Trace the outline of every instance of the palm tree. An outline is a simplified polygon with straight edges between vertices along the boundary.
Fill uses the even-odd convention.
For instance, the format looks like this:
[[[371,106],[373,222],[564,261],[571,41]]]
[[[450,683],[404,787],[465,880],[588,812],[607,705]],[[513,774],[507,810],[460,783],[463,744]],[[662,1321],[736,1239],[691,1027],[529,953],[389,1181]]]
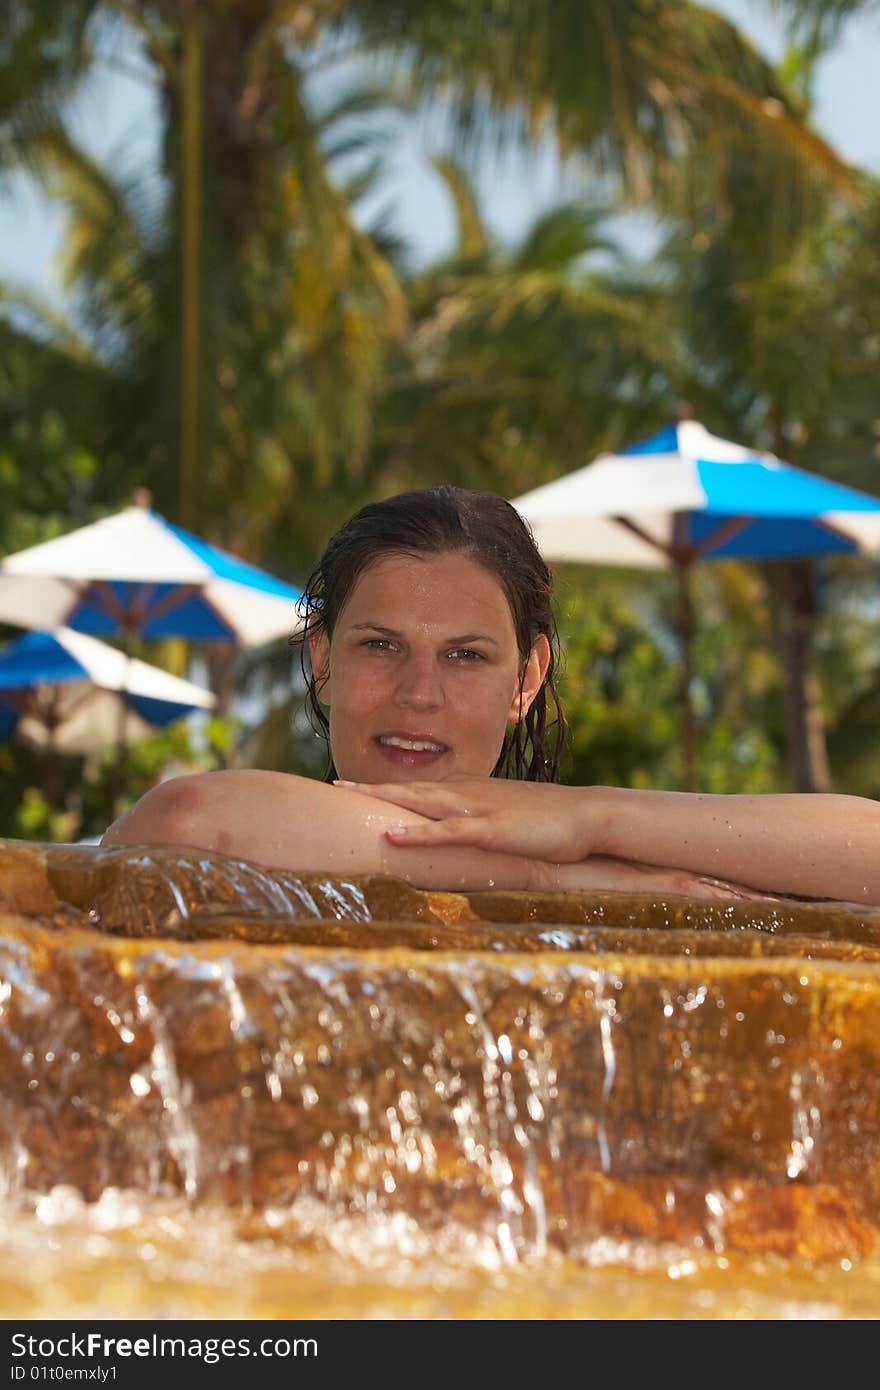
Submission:
[[[350,254],[391,294],[392,318],[401,308],[387,270],[355,232],[333,191],[308,112],[306,93],[310,68],[324,55],[369,49],[405,64],[421,100],[443,97],[461,141],[523,139],[549,126],[563,154],[587,155],[620,177],[633,198],[677,184],[683,155],[696,146],[707,148],[713,166],[724,167],[727,143],[747,136],[764,150],[783,204],[794,207],[794,186],[817,181],[849,187],[849,173],[834,153],[803,126],[771,70],[727,21],[691,2],[646,5],[640,0],[564,4],[536,16],[532,0],[477,0],[466,8],[447,0],[421,7],[395,0],[350,0],[347,5],[251,0],[217,9],[200,0],[69,0],[60,6],[34,0],[20,7],[6,66],[18,74],[6,115],[35,144],[41,125],[23,114],[36,108],[49,132],[57,127],[58,94],[88,68],[88,37],[119,21],[136,30],[160,88],[165,116],[164,168],[169,180],[173,259],[168,263],[162,320],[167,337],[163,390],[179,425],[163,447],[174,458],[177,483],[174,511],[188,521],[197,502],[201,520],[215,495],[208,476],[216,446],[215,425],[228,403],[218,385],[229,337],[249,318],[242,294],[249,262],[300,253],[282,224],[291,202],[351,248]],[[354,458],[363,457],[367,412],[361,409]],[[45,68],[46,39],[51,39],[63,56]]]
[[[863,177],[859,204],[818,208],[812,226],[788,231],[784,256],[761,233],[761,204],[748,196],[726,211],[708,206],[697,228],[685,214],[674,228],[661,259],[668,266],[677,335],[694,366],[692,394],[699,413],[719,430],[768,449],[794,464],[876,492],[874,435],[876,358],[880,343],[880,262],[876,250],[880,192]],[[804,560],[767,566],[767,582],[775,596],[776,634],[784,665],[791,778],[799,790],[827,790],[831,781],[820,690],[815,667],[818,612],[816,566]]]
[[[621,256],[603,229],[607,210],[567,204],[539,217],[510,251],[492,245],[473,205],[464,200],[460,180],[456,188],[460,231],[458,252],[415,278],[410,285],[413,326],[408,355],[398,357],[389,373],[387,394],[377,415],[377,447],[386,486],[439,478],[513,494],[567,469],[608,439],[615,441],[650,417],[652,405],[670,392],[671,355],[647,308],[652,288],[621,264]]]

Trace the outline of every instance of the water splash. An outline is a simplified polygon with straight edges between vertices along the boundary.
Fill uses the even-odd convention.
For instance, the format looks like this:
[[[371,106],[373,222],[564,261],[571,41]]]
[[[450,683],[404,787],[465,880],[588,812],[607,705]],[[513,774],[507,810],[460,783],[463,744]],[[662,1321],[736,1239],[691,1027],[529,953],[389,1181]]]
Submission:
[[[599,1110],[596,1118],[600,1163],[603,1174],[611,1174],[612,1162],[607,1129],[611,1098],[617,1070],[617,1063],[612,1032],[612,1027],[617,1014],[617,1001],[616,994],[610,997],[605,994],[607,979],[601,972],[596,978],[595,989],[603,1068],[603,1074]],[[619,982],[615,981],[615,985],[619,989]]]
[[[152,1034],[154,1040],[149,1060],[149,1080],[161,1098],[162,1114],[161,1120],[168,1151],[179,1167],[184,1191],[188,1198],[195,1199],[199,1193],[202,1158],[200,1137],[191,1117],[192,1087],[180,1074],[176,1063],[174,1041],[162,1010],[153,1003],[145,983],[140,982],[136,991],[137,1018]],[[157,1173],[150,1187],[159,1187]]]
[[[217,863],[192,857],[129,855],[106,860],[91,932],[77,919],[10,923],[0,944],[0,1176],[6,1204],[33,1200],[32,1219],[54,1233],[87,1222],[93,1243],[114,1234],[108,1192],[135,1192],[145,1229],[158,1205],[179,1195],[182,1227],[193,1231],[200,1212],[235,1211],[277,1250],[325,1249],[378,1268],[433,1259],[514,1279],[525,1269],[565,1259],[586,1268],[664,1269],[667,1279],[684,1284],[715,1261],[784,1255],[867,1267],[880,1232],[880,1196],[863,1177],[880,1165],[880,995],[870,919],[863,938],[842,939],[838,913],[809,937],[819,918],[774,905],[772,921],[753,929],[736,903],[723,938],[707,925],[682,926],[697,910],[664,904],[655,930],[638,904],[557,899],[540,904],[494,894],[486,912],[521,913],[520,921],[484,922],[474,894],[448,931],[414,890],[285,875],[234,862],[218,882]],[[238,939],[190,940],[213,915],[240,933]],[[283,942],[284,916],[316,925],[297,947]],[[400,928],[384,937],[371,918],[379,902]],[[281,931],[278,945],[250,945],[268,920]],[[145,940],[122,940],[139,912]],[[804,973],[804,950],[823,955]],[[169,923],[180,939],[156,938]]]

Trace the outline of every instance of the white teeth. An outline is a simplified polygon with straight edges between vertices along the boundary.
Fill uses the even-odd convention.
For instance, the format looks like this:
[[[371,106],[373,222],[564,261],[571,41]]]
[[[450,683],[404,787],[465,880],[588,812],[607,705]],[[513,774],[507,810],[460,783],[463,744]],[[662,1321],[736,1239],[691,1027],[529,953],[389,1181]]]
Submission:
[[[383,745],[397,747],[409,751],[444,752],[444,746],[430,741],[405,739],[397,736],[379,736],[378,741]]]

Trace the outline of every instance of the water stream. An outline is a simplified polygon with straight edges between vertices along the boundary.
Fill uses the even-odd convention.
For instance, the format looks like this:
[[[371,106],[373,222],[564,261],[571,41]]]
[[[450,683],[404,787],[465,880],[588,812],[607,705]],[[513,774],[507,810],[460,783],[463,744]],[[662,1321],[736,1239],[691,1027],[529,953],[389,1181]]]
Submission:
[[[880,913],[837,904],[660,901],[640,895],[427,894],[390,880],[327,881],[192,853],[0,845],[0,1188],[6,1238],[0,1260],[2,1315],[105,1316],[867,1317],[880,1306]]]

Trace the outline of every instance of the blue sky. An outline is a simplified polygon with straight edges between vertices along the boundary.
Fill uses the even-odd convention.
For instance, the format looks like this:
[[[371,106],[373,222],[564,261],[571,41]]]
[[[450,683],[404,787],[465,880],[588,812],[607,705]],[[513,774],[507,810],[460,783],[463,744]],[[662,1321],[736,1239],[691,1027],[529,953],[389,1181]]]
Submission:
[[[853,162],[880,174],[880,101],[877,94],[880,69],[880,17],[875,13],[849,22],[838,48],[820,64],[816,89],[815,125]],[[78,99],[73,113],[75,128],[95,155],[125,169],[155,165],[158,125],[154,96],[145,81],[110,64]],[[35,287],[52,300],[59,294],[53,263],[64,227],[60,209],[45,200],[22,175],[7,181],[0,194],[0,275]],[[549,148],[528,163],[511,156],[502,162],[488,157],[480,162],[475,176],[485,216],[498,239],[514,240],[538,211],[585,187],[576,176],[560,168]],[[453,233],[452,211],[443,186],[425,162],[417,132],[411,130],[402,136],[394,158],[394,176],[385,187],[380,202],[394,205],[394,226],[414,245],[414,258],[423,263],[450,249]],[[766,0],[714,0],[714,7],[734,19],[764,52],[777,57],[783,48],[782,27]],[[633,250],[648,233],[648,223],[629,223]],[[122,54],[118,62],[129,65],[132,55]]]

